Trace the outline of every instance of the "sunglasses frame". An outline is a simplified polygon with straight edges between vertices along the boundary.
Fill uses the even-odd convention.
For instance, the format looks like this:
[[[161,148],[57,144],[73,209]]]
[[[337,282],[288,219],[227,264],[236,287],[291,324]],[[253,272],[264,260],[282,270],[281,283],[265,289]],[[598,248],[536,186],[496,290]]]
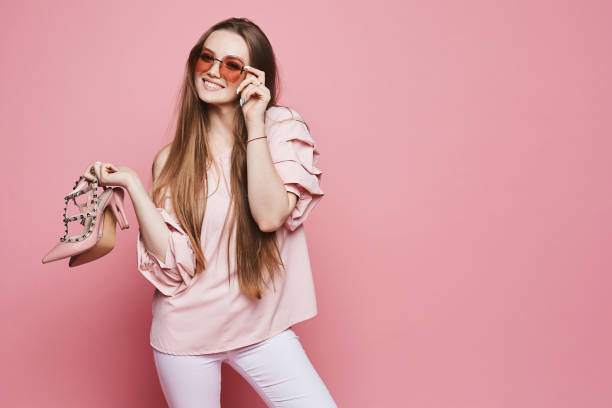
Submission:
[[[227,63],[223,60],[227,58],[231,58],[239,61],[242,65],[238,78],[245,70],[246,65],[242,59],[238,57],[229,55],[223,57],[223,59],[219,59],[213,51],[205,47],[203,47],[199,54],[197,63],[196,64],[196,69],[198,63],[200,63],[202,55],[206,52],[212,56],[213,60],[211,67],[207,70],[209,70],[214,66],[214,62],[219,60],[221,67],[225,64],[225,69],[230,69]],[[229,79],[224,75],[223,75],[227,81]],[[220,73],[221,75],[221,68]]]

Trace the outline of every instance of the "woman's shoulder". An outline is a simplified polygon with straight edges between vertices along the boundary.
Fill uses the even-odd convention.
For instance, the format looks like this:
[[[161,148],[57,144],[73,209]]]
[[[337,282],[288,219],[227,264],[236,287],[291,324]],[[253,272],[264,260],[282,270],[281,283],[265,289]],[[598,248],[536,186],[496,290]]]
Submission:
[[[152,166],[152,172],[153,180],[155,180],[160,173],[162,168],[163,168],[167,159],[169,155],[171,143],[168,144],[161,148],[157,153],[154,158]]]
[[[171,143],[168,143],[168,144],[162,147],[156,154],[154,158],[154,162],[159,162],[162,164],[164,164],[169,154],[171,146]]]

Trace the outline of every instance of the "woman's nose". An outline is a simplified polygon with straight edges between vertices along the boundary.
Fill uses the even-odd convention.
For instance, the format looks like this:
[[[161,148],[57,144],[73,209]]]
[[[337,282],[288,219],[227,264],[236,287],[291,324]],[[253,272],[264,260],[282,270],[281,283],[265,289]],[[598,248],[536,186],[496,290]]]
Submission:
[[[208,72],[209,73],[213,73],[217,76],[219,76],[219,72],[220,64],[221,64],[218,60],[214,60],[212,65]]]

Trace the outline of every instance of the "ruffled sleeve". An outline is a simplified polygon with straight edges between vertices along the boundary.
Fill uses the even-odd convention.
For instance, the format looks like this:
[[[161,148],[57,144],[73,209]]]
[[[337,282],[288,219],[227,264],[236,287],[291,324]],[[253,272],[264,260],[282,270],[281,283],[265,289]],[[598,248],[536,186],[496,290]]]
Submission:
[[[312,210],[322,198],[324,194],[320,186],[321,179],[323,172],[316,167],[320,153],[317,145],[311,136],[302,118],[298,112],[291,108],[272,106],[266,112],[266,134],[268,138],[269,148],[274,165],[285,185],[287,191],[296,194],[298,198],[296,205],[284,224],[284,227],[291,231],[296,230],[307,218]]]
[[[164,208],[157,208],[169,228],[170,232],[168,247],[165,260],[161,260],[154,254],[145,247],[139,231],[137,239],[138,269],[144,276],[149,281],[162,293],[167,296],[173,296],[179,294],[189,287],[195,274],[195,255],[189,237],[183,230],[178,222]]]

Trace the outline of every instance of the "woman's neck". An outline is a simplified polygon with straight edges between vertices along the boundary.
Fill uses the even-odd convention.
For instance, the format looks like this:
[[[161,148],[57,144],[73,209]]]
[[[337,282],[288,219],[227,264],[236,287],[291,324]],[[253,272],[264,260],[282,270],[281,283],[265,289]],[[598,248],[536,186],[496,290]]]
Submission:
[[[225,104],[221,105],[215,105],[209,104],[208,116],[209,120],[208,135],[210,144],[212,144],[211,148],[218,152],[222,152],[232,147],[234,142],[233,130],[235,113],[236,109],[234,106],[229,106]]]

